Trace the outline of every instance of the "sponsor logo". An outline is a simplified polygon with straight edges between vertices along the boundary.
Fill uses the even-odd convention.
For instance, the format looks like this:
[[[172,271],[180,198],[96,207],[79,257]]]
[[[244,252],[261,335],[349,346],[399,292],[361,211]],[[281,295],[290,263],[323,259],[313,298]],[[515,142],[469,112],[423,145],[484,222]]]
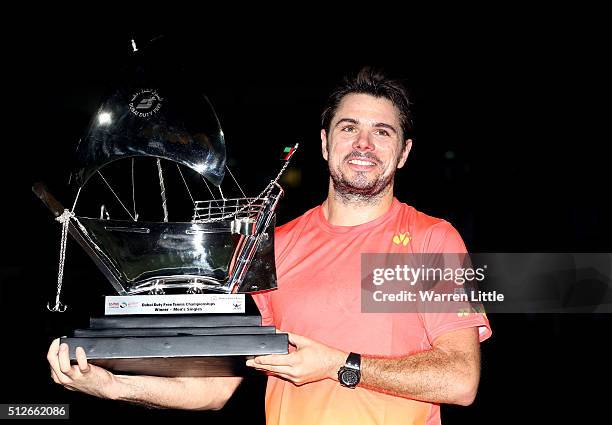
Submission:
[[[392,238],[394,244],[399,245],[407,246],[408,244],[411,240],[411,236],[409,232],[404,232],[406,233],[399,233],[393,236],[393,240]]]
[[[129,103],[129,108],[132,113],[140,117],[148,117],[158,112],[162,105],[162,100],[163,100],[155,90],[148,89],[144,89],[135,93],[132,97]]]

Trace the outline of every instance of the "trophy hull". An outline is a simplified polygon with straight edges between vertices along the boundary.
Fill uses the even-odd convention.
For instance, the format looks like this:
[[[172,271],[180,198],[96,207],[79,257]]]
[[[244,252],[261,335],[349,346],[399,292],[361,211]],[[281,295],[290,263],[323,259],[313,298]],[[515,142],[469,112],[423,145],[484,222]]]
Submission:
[[[181,289],[197,286],[203,290],[224,293],[231,292],[231,282],[239,264],[239,248],[245,244],[247,239],[257,239],[258,243],[237,292],[251,292],[276,288],[276,273],[274,263],[274,222],[273,218],[261,234],[248,236],[232,233],[230,221],[223,221],[212,223],[151,223],[104,220],[79,217],[80,229],[88,246],[87,252],[96,256],[99,262],[105,263],[104,270],[119,294],[141,294],[157,289]]]
[[[185,291],[196,288],[201,291],[223,293],[250,293],[277,288],[274,249],[275,206],[279,195],[271,196],[257,222],[255,233],[242,234],[231,219],[212,222],[143,222],[99,219],[75,216],[69,223],[68,232],[95,263],[119,295],[129,295],[171,290]],[[64,212],[64,207],[41,183],[34,185],[33,190],[57,218]]]

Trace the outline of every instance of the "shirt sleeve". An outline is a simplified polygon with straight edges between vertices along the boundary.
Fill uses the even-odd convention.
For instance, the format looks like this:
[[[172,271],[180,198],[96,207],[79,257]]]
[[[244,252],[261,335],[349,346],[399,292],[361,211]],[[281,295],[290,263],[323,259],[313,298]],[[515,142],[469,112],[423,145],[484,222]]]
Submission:
[[[472,327],[477,327],[479,332],[479,341],[481,342],[489,338],[492,334],[492,330],[484,309],[465,308],[455,312],[442,312],[438,313],[434,312],[421,313],[421,318],[425,328],[429,342],[432,344],[439,336],[452,331]],[[429,244],[425,252],[451,253],[468,253],[465,245],[458,231],[449,222],[443,221],[431,227],[428,240]]]
[[[473,327],[477,327],[479,334],[479,341],[481,342],[487,339],[493,334],[486,313],[461,311],[457,313],[422,313],[421,317],[424,324],[428,340],[432,345],[435,340],[442,335],[451,331]]]

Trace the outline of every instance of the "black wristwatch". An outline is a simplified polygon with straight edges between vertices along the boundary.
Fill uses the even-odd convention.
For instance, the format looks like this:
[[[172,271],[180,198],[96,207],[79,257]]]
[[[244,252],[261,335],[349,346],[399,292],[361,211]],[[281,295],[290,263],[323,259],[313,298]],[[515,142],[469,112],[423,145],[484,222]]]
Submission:
[[[350,388],[355,388],[359,384],[361,376],[360,370],[361,364],[361,355],[351,352],[347,358],[344,366],[341,367],[338,372],[338,379],[341,385]]]

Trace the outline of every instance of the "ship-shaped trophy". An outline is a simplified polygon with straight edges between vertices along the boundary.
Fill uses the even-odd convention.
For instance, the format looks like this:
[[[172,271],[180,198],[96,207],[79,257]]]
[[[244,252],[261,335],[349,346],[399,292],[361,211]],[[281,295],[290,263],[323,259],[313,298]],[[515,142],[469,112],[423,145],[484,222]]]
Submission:
[[[68,233],[91,258],[109,281],[115,293],[104,298],[104,315],[90,318],[89,329],[75,329],[72,336],[61,338],[70,345],[70,358],[76,362],[75,347],[83,346],[90,362],[116,372],[166,376],[230,376],[243,374],[245,357],[267,354],[284,354],[288,352],[288,337],[271,326],[261,326],[261,318],[249,294],[276,288],[274,249],[275,210],[283,191],[278,182],[297,146],[288,148],[279,172],[257,196],[227,199],[220,186],[227,171],[238,185],[226,164],[225,139],[217,116],[208,99],[172,71],[171,65],[154,54],[135,50],[117,86],[103,101],[76,150],[76,163],[70,182],[75,191],[70,210],[61,205],[42,184],[35,184],[33,190],[52,212],[62,227],[56,301],[48,307],[53,311],[65,310],[60,298]],[[134,161],[151,163],[150,187],[155,185],[164,221],[143,221],[134,197],[132,206],[122,201],[104,173],[115,164],[127,163],[131,168],[134,195]],[[77,209],[79,198],[93,180],[112,193],[125,218],[111,218],[106,205],[99,205],[99,217],[82,216]],[[170,222],[166,195],[169,170],[180,176],[193,206],[192,219],[180,222]],[[206,201],[195,200],[184,175],[189,172],[214,196]]]

